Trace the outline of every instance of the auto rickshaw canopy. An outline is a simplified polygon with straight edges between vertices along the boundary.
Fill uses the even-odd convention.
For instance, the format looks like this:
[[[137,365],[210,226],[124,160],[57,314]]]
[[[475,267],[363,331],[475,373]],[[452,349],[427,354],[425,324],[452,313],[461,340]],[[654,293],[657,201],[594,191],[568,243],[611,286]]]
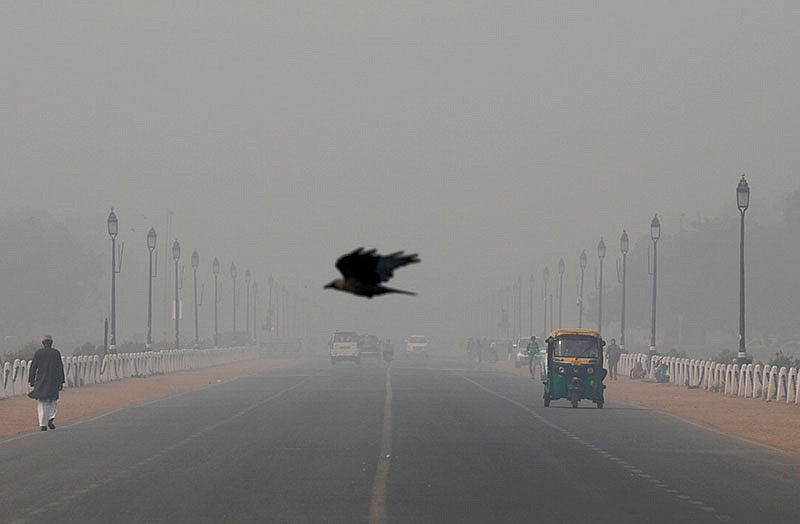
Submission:
[[[597,331],[586,329],[560,329],[552,332],[548,341],[548,353],[558,358],[585,359],[602,359],[602,354],[604,343],[600,335]]]

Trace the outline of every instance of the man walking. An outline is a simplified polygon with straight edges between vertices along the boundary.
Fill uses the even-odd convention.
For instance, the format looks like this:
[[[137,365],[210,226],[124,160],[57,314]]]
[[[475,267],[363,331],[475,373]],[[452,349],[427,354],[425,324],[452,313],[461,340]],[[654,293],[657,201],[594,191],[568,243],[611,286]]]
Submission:
[[[617,368],[620,357],[622,352],[620,347],[616,344],[616,340],[612,338],[609,345],[606,349],[606,352],[609,375],[611,380],[617,380]]]
[[[29,384],[33,389],[27,396],[37,400],[37,410],[41,431],[47,431],[48,427],[55,430],[54,421],[59,393],[63,388],[65,381],[62,358],[60,352],[52,347],[53,341],[51,335],[45,335],[42,341],[43,347],[36,351],[32,361],[29,373]]]
[[[534,369],[538,363],[539,366],[542,364],[538,361],[539,357],[538,354],[540,349],[537,341],[535,336],[531,336],[529,341],[526,347],[526,351],[528,356],[529,362],[529,371],[532,378],[534,377]]]

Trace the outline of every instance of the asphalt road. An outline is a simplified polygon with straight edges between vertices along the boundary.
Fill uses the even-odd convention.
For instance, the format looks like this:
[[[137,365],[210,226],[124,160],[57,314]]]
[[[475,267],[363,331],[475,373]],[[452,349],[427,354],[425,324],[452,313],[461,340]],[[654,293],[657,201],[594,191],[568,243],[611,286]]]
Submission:
[[[56,431],[36,432],[0,441],[0,523],[28,524],[43,523],[377,523],[656,522],[796,522],[800,506],[800,459],[735,437],[723,435],[667,415],[609,401],[601,411],[585,400],[577,410],[562,400],[543,408],[540,383],[455,360],[407,357],[395,361],[389,369],[372,360],[332,365],[321,359],[301,368],[273,371],[60,425]]]

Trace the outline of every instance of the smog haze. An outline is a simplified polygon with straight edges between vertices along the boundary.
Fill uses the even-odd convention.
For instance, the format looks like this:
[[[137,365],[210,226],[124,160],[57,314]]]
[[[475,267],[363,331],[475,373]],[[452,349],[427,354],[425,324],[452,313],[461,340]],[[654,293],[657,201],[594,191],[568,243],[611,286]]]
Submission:
[[[118,241],[125,243],[123,268],[117,278],[121,339],[140,341],[144,331],[148,256],[145,239],[151,226],[159,233],[156,309],[163,312],[173,260],[168,248],[177,237],[182,247],[184,298],[191,292],[190,254],[198,249],[204,338],[210,337],[211,259],[218,257],[222,266],[221,323],[230,323],[231,261],[260,283],[259,319],[265,312],[269,276],[296,299],[298,322],[314,323],[319,337],[331,329],[359,329],[398,337],[422,333],[445,340],[495,334],[498,294],[517,288],[522,309],[517,334],[528,334],[528,294],[535,298],[535,333],[541,333],[542,269],[549,266],[552,294],[560,257],[566,261],[564,323],[575,324],[578,257],[584,248],[590,256],[586,287],[592,291],[600,237],[608,246],[605,273],[609,327],[619,319],[615,265],[623,229],[631,236],[631,274],[644,292],[628,306],[642,311],[641,330],[648,330],[649,300],[646,252],[653,215],[661,219],[665,278],[679,280],[695,266],[669,264],[669,239],[710,220],[728,224],[718,242],[723,267],[707,268],[731,284],[714,297],[721,310],[721,341],[735,343],[738,293],[739,219],[734,189],[744,173],[753,195],[747,214],[748,284],[754,291],[748,322],[761,321],[777,282],[758,284],[757,232],[783,223],[787,196],[799,190],[800,70],[794,66],[800,43],[800,6],[795,2],[605,2],[601,4],[549,2],[146,2],[4,3],[0,10],[3,139],[0,143],[4,183],[0,201],[7,228],[21,217],[41,217],[82,245],[97,288],[75,322],[95,331],[68,336],[71,343],[99,339],[109,303],[110,243],[105,221],[112,206],[120,221]],[[422,262],[398,271],[390,284],[419,294],[363,299],[321,289],[336,276],[335,259],[360,246],[419,254]],[[34,337],[59,325],[56,316],[3,325],[4,336]],[[46,296],[42,278],[28,274],[24,294]],[[770,273],[797,265],[797,248]],[[8,290],[21,280],[7,268],[2,277]],[[157,337],[170,339],[169,325],[159,316]],[[791,315],[798,305],[789,301],[779,306]],[[37,266],[23,263],[16,272],[34,271]]]

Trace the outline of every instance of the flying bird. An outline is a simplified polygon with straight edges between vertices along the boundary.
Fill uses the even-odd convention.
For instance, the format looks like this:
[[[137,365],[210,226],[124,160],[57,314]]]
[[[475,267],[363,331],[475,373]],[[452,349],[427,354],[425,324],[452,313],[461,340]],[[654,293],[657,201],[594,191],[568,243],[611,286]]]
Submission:
[[[343,278],[335,279],[323,288],[330,288],[370,298],[374,296],[389,293],[397,293],[411,295],[415,295],[415,293],[383,286],[380,284],[392,278],[394,269],[413,263],[421,262],[417,254],[405,255],[402,250],[388,255],[377,254],[375,249],[365,251],[363,248],[359,248],[350,253],[342,256],[336,261],[336,267],[341,273]]]

